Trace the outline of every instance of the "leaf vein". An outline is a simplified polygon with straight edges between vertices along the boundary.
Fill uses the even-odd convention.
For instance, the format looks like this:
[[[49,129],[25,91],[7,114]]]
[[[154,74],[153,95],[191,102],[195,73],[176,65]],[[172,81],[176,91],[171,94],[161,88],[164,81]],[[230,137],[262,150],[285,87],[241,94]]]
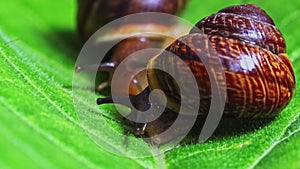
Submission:
[[[60,141],[56,139],[50,134],[39,128],[31,122],[25,117],[19,114],[14,108],[10,106],[10,104],[6,102],[3,98],[0,98],[2,104],[6,106],[10,111],[20,119],[23,121],[35,131],[51,142],[55,143],[58,147],[59,147],[65,152],[69,154],[76,159],[77,159],[85,164],[91,168],[97,168],[97,166],[90,161],[85,158],[84,157],[79,155],[75,152],[69,148],[63,145]]]
[[[263,152],[249,167],[246,168],[251,169],[252,169],[259,164],[260,161],[263,161],[261,160],[269,154],[267,153],[270,153],[280,142],[281,144],[281,138],[284,134],[285,132],[288,128],[290,126],[300,117],[300,113],[298,113],[293,119],[282,131],[278,137],[276,141],[272,142],[274,143],[270,145],[270,147]]]

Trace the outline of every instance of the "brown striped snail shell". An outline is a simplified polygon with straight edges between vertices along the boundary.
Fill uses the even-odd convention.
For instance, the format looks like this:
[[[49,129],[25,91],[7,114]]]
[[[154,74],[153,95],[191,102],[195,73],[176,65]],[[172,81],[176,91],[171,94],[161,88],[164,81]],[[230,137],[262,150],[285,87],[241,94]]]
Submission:
[[[151,59],[148,65],[147,75],[149,86],[146,90],[136,97],[141,97],[141,95],[149,95],[150,90],[160,89],[164,92],[167,98],[167,109],[177,112],[180,106],[180,94],[172,77],[163,72],[152,67],[168,65],[172,65],[177,73],[181,73],[179,64],[169,57],[170,52],[176,55],[188,65],[193,73],[194,77],[188,77],[184,76],[182,79],[189,82],[189,78],[195,78],[197,81],[201,102],[199,110],[199,114],[203,114],[207,113],[210,105],[211,98],[211,84],[205,66],[196,54],[196,51],[204,55],[201,57],[217,56],[222,64],[225,73],[226,81],[227,93],[224,114],[231,117],[242,118],[271,118],[277,115],[281,110],[285,108],[290,101],[294,93],[295,85],[295,81],[294,72],[290,61],[286,53],[286,47],[284,39],[282,35],[275,25],[272,19],[262,9],[255,5],[249,4],[248,5],[232,6],[221,10],[216,14],[211,15],[199,21],[196,25],[201,31],[193,28],[190,33],[180,38],[174,42],[162,53]],[[144,131],[149,137],[163,132],[158,128],[167,128],[169,124],[164,124],[159,119],[145,124],[141,130],[141,123],[137,126],[136,131],[144,130],[138,134],[144,134]],[[148,103],[146,98],[144,103],[132,104],[141,109]],[[111,101],[103,99],[98,99],[98,104]],[[133,103],[138,99],[132,98]]]
[[[166,34],[171,31],[170,26],[175,25],[174,21],[163,21],[152,18],[144,18],[137,22],[126,22],[120,23],[113,30],[109,30],[105,35],[100,35],[96,40],[100,48],[102,43],[112,43],[121,39],[110,51],[106,56],[108,58],[112,58],[108,61],[100,64],[80,66],[76,67],[76,72],[89,69],[91,70],[106,71],[110,73],[109,80],[102,83],[96,88],[100,91],[109,86],[111,82],[112,76],[116,68],[125,58],[134,52],[149,48],[164,48],[171,42],[170,39],[164,36],[152,35],[147,35],[143,36],[142,33],[146,32],[161,32],[162,34]],[[148,12],[160,12],[175,15],[179,15],[184,8],[188,0],[159,0],[155,1],[149,0],[123,0],[118,1],[96,0],[79,0],[78,3],[79,6],[77,20],[78,26],[78,31],[82,39],[86,40],[98,29],[108,23],[124,16],[137,13]],[[129,95],[135,95],[139,93],[148,86],[147,80],[145,72],[142,72],[133,79],[128,92],[128,89],[121,86],[117,88],[120,90],[118,93]],[[123,39],[124,35],[130,36],[129,38]],[[136,61],[138,65],[139,60],[137,57]],[[130,75],[131,70],[127,70]],[[142,35],[135,35],[138,33]]]
[[[203,19],[195,25],[204,33],[192,30],[189,35],[184,36],[169,46],[166,50],[177,55],[188,64],[193,72],[198,84],[200,95],[204,97],[209,97],[210,93],[206,92],[210,88],[210,84],[202,83],[208,81],[204,66],[192,49],[207,51],[207,55],[214,55],[219,57],[224,69],[226,78],[227,94],[227,99],[224,113],[229,116],[245,118],[258,118],[273,117],[279,113],[288,103],[292,98],[295,86],[295,81],[293,69],[287,55],[283,36],[273,23],[272,19],[261,9],[254,5],[243,5],[225,8],[217,13]],[[162,81],[157,79],[165,79],[158,77],[162,74],[155,71],[157,70],[148,70],[148,80],[150,89],[157,88],[166,91],[167,97],[174,98],[172,95],[178,95],[175,91],[169,92],[167,86],[175,86],[175,84],[165,84],[173,81],[167,79]],[[154,64],[171,64],[176,66],[176,63],[167,63],[171,60],[165,60],[165,53],[162,54],[152,59],[149,65]],[[198,49],[198,46],[204,46],[205,43],[210,43],[214,50],[208,49]],[[169,108],[174,110],[179,100],[169,99],[175,101]],[[200,113],[206,113],[206,108],[202,111],[200,107]],[[204,102],[203,105],[211,105]]]
[[[188,0],[138,0],[110,0],[112,1],[106,0],[78,0],[77,26],[80,34],[83,39],[86,40],[97,30],[104,25],[114,20],[127,15],[144,12],[159,12],[171,14],[176,15],[182,12]]]

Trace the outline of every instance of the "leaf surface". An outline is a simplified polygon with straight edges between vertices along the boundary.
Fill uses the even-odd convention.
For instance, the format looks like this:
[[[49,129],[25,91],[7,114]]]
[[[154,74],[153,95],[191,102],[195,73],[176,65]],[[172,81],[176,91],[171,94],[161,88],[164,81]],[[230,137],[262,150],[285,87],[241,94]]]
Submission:
[[[68,0],[52,1],[24,0],[8,1],[0,6],[0,132],[1,136],[0,145],[2,152],[0,156],[0,168],[156,168],[300,168],[300,133],[300,101],[299,84],[296,83],[296,91],[293,99],[277,118],[267,124],[260,122],[224,132],[222,128],[208,141],[204,143],[183,143],[159,156],[144,158],[131,158],[125,156],[134,151],[141,151],[153,153],[158,150],[153,146],[149,146],[140,140],[130,143],[125,152],[120,148],[124,142],[121,137],[112,138],[116,132],[123,132],[123,126],[115,117],[115,109],[111,106],[102,106],[100,110],[111,130],[103,132],[103,135],[97,136],[103,141],[121,152],[124,156],[117,156],[108,152],[95,144],[85,131],[74,109],[73,100],[72,81],[75,62],[81,47],[80,41],[76,32],[76,2]],[[298,46],[300,19],[300,2],[295,0],[291,1],[235,1],[227,2],[219,0],[206,2],[191,0],[184,13],[183,17],[193,23],[210,14],[215,13],[222,8],[231,5],[245,3],[256,3],[268,12],[282,32],[286,40],[289,56],[294,67],[297,82],[300,77],[300,50]],[[84,86],[88,78],[81,78],[77,83]],[[93,107],[92,103],[84,103],[86,107]],[[82,91],[89,95],[91,91]]]

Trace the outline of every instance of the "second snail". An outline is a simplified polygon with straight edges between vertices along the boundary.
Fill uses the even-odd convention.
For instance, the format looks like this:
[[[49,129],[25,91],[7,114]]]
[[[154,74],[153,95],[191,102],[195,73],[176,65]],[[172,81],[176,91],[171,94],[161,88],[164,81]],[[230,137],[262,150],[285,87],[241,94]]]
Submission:
[[[149,95],[152,90],[159,89],[166,95],[167,103],[164,114],[179,111],[181,99],[189,99],[189,97],[181,96],[177,84],[172,77],[161,71],[151,68],[167,65],[172,65],[175,72],[180,73],[181,65],[175,62],[175,59],[170,59],[170,53],[176,55],[188,65],[193,73],[193,77],[182,76],[182,80],[190,82],[189,78],[194,78],[197,82],[201,105],[199,109],[199,115],[207,113],[211,103],[211,85],[205,65],[196,53],[202,53],[201,58],[205,58],[209,60],[211,56],[217,56],[222,64],[226,79],[218,79],[226,81],[226,97],[224,115],[233,118],[272,118],[278,115],[288,104],[293,97],[295,86],[295,78],[292,65],[286,53],[286,45],[283,37],[281,33],[276,27],[270,16],[258,6],[252,4],[227,7],[199,21],[196,25],[197,29],[192,29],[189,34],[181,37],[167,47],[165,51],[151,59],[148,64],[147,73],[147,81],[149,85],[146,89],[137,95],[130,98],[133,104],[138,110],[145,111],[153,106],[149,100]],[[164,122],[167,120],[159,118],[142,124],[138,123],[135,129],[135,135],[145,135],[152,137],[159,134],[172,125],[172,122]],[[96,101],[99,105],[109,103],[114,103],[113,99],[109,98],[100,98]],[[171,140],[172,136],[165,138],[158,138],[154,141],[160,144]]]

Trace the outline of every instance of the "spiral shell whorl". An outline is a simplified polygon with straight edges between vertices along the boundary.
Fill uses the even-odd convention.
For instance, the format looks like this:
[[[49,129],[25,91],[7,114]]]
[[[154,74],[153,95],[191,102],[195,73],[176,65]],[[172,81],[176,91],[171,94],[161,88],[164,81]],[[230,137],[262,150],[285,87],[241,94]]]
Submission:
[[[175,42],[167,49],[168,51],[152,59],[150,65],[161,64],[157,66],[170,65],[174,65],[174,72],[181,74],[179,70],[181,66],[173,62],[172,58],[167,56],[167,52],[172,52],[181,58],[191,69],[197,81],[201,100],[199,114],[204,114],[208,112],[210,104],[211,90],[210,80],[208,77],[207,68],[193,50],[194,49],[199,50],[196,52],[202,54],[201,58],[205,58],[209,62],[214,63],[211,56],[218,56],[225,72],[227,91],[227,97],[224,114],[232,117],[247,118],[258,118],[273,117],[279,113],[289,102],[293,95],[295,85],[294,76],[290,62],[284,63],[289,60],[285,54],[276,55],[269,51],[258,46],[239,41],[234,39],[230,39],[219,36],[199,34],[193,34],[183,37]],[[157,70],[149,70],[148,77],[150,88],[163,90],[169,99],[170,103],[168,107],[174,110],[178,109],[178,103],[180,103],[180,99],[188,99],[186,98],[180,98],[180,91],[176,87],[177,83],[169,76]],[[182,79],[186,82],[190,81],[189,78],[194,78],[182,75]],[[203,48],[206,44],[210,44],[214,48]],[[186,88],[189,86],[187,83]]]
[[[272,19],[266,12],[256,5],[252,4],[244,4],[246,5],[232,6],[228,7],[221,10],[217,13],[230,13],[243,16],[246,17],[258,20],[262,22],[265,22],[275,26],[274,22]]]
[[[196,24],[196,27],[203,31],[206,34],[213,35],[217,35],[230,38],[241,40],[248,43],[257,45],[271,51],[276,54],[286,52],[286,45],[283,37],[281,33],[275,26],[272,19],[262,9],[257,6],[252,4],[247,4],[249,5],[234,6],[222,9],[216,14],[211,15],[203,19]],[[198,29],[194,29],[189,33],[200,33]]]

